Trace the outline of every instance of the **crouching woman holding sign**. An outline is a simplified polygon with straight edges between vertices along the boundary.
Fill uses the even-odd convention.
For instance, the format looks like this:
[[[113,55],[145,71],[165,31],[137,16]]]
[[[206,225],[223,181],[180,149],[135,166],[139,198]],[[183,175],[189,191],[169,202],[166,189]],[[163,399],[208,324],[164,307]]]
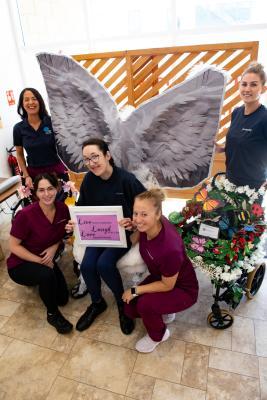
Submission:
[[[130,220],[133,210],[134,197],[145,190],[144,186],[140,183],[134,175],[118,167],[116,167],[109,151],[107,143],[100,139],[96,138],[91,138],[83,144],[83,160],[89,171],[85,176],[81,186],[79,199],[76,206],[122,206],[124,216]],[[77,322],[76,329],[82,331],[90,327],[97,316],[104,312],[107,307],[106,302],[101,293],[101,277],[113,293],[118,307],[120,324],[121,329],[124,334],[130,334],[134,328],[134,322],[124,314],[124,307],[122,296],[124,290],[121,277],[116,265],[117,261],[131,248],[130,233],[127,236],[127,248],[103,247],[87,247],[80,268],[82,275],[88,289],[92,301],[90,305]],[[72,231],[74,227],[73,221],[70,221],[66,228],[68,232]]]
[[[135,196],[132,225],[136,227],[137,231],[133,233],[131,238],[133,243],[139,240],[140,253],[148,268],[150,275],[137,286],[126,290],[122,297],[125,303],[125,313],[131,318],[141,317],[148,333],[136,343],[136,349],[140,352],[152,352],[158,344],[169,339],[170,333],[165,324],[174,320],[176,312],[182,311],[192,306],[197,301],[198,293],[198,283],[193,266],[186,254],[183,242],[175,228],[162,214],[162,203],[165,194],[159,189],[153,189]],[[128,219],[123,219],[120,224],[127,229],[130,224]]]

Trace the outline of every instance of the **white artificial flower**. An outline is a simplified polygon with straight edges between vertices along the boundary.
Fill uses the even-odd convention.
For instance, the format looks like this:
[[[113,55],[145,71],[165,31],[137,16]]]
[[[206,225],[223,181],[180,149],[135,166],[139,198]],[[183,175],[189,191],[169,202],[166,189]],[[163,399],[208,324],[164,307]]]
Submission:
[[[264,187],[260,187],[260,190],[259,188],[258,192],[262,197],[265,193],[266,189]]]

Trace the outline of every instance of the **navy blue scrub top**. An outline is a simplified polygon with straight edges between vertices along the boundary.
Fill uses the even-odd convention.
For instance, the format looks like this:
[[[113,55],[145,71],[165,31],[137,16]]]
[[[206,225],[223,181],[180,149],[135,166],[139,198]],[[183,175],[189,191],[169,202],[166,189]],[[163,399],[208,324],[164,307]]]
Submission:
[[[25,119],[14,126],[13,132],[13,136],[14,146],[22,146],[26,150],[27,156],[27,163],[29,167],[42,167],[57,164],[60,160],[57,154],[55,137],[50,117],[46,116],[42,121],[39,128],[35,131],[32,126],[29,125],[27,119]]]

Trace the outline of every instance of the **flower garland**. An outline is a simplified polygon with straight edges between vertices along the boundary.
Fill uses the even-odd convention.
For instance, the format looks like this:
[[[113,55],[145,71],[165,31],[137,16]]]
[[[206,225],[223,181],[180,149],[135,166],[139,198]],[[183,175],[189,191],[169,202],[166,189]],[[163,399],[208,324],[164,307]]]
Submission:
[[[256,262],[261,256],[260,241],[265,230],[264,211],[260,203],[265,192],[265,188],[261,187],[258,191],[247,186],[236,186],[223,176],[215,178],[211,183],[206,184],[197,192],[192,200],[187,201],[186,205],[181,212],[173,212],[169,215],[169,219],[176,227],[183,238],[188,255],[194,264],[210,277],[213,282],[220,283],[235,281],[245,272],[251,272],[255,267]]]

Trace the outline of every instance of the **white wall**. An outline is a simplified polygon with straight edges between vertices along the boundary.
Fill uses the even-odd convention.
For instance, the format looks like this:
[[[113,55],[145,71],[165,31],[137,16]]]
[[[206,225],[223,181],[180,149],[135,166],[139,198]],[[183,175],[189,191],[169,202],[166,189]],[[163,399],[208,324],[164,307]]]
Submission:
[[[0,114],[3,126],[0,130],[0,176],[4,177],[11,175],[7,162],[7,158],[6,147],[10,148],[13,144],[12,133],[14,123],[18,121],[18,116],[16,110],[16,105],[9,106],[7,101],[6,92],[8,90],[13,90],[17,99],[18,97],[20,88],[23,86],[23,69],[19,55],[18,49],[16,43],[15,37],[10,18],[8,3],[6,0],[0,0],[0,42],[1,46],[0,79]]]
[[[90,34],[90,24],[84,25],[84,21],[92,21],[95,17],[96,9],[90,7],[90,1],[76,0],[23,0],[29,10],[29,19],[36,7],[42,7],[43,22],[41,27],[34,25],[32,18],[28,22],[33,33],[38,32],[32,38],[34,43],[30,46],[24,45],[20,27],[21,22],[18,17],[16,0],[0,0],[0,41],[2,41],[1,50],[0,75],[0,115],[3,121],[4,128],[0,130],[0,176],[9,176],[10,172],[7,164],[5,148],[12,146],[12,130],[14,123],[20,121],[16,111],[16,106],[7,106],[6,90],[13,89],[17,103],[20,91],[27,86],[36,87],[44,96],[47,101],[47,97],[43,81],[35,55],[37,52],[44,51],[67,54],[72,54],[107,51],[171,46],[248,41],[260,41],[258,60],[267,66],[266,56],[267,52],[267,25],[252,29],[239,28],[230,32],[221,30],[216,33],[207,30],[197,34],[192,31],[188,31],[182,34],[176,31],[170,17],[169,31],[141,36],[134,30],[132,36],[121,38],[113,38],[112,31],[107,39],[93,38]],[[60,22],[56,27],[55,22],[61,21],[71,13],[71,4],[75,8],[81,8],[73,19],[73,26],[68,22],[62,28],[65,34],[59,33],[60,37],[56,37],[56,29],[61,30]],[[80,41],[75,36],[75,41],[71,42],[71,34],[80,22],[84,29],[80,30]],[[38,45],[39,38],[46,38],[45,31],[49,40]],[[123,8],[123,0],[112,3]],[[50,28],[55,30],[52,36],[49,27],[52,18],[54,25]],[[167,1],[168,8],[173,2]],[[170,12],[166,5],[165,13]],[[267,96],[263,100],[267,105]],[[80,21],[76,19],[79,14]],[[162,6],[166,3],[162,0]],[[51,42],[51,36],[55,39]],[[62,37],[66,38],[62,42]],[[67,13],[67,7],[70,7]]]

